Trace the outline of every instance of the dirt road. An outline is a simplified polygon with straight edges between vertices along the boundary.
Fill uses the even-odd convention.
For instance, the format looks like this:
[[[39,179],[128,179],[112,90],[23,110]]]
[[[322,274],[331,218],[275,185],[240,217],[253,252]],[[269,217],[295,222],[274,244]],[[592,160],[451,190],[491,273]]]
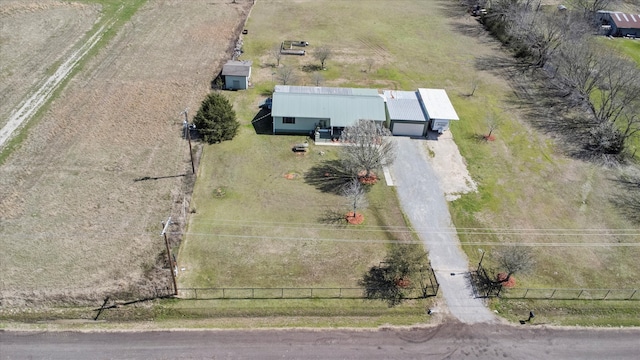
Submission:
[[[394,329],[378,330],[241,330],[132,332],[83,333],[67,332],[0,332],[1,359],[114,359],[118,358],[135,359],[352,359],[461,359],[465,358],[480,359],[636,359],[640,351],[640,329],[564,329],[527,325],[518,327],[499,325],[447,323],[436,327],[400,330]]]

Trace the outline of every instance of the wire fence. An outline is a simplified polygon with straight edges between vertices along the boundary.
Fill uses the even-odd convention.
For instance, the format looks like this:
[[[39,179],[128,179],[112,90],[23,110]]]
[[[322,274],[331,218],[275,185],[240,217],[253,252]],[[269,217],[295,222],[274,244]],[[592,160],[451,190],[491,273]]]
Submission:
[[[211,300],[220,299],[366,299],[363,288],[356,287],[354,288],[178,288],[179,297],[183,299]],[[416,289],[410,292],[406,298],[416,299],[436,296],[438,289],[437,285]]]
[[[506,299],[536,299],[559,300],[635,300],[640,300],[640,289],[584,289],[550,288],[513,288],[501,292],[500,297]]]

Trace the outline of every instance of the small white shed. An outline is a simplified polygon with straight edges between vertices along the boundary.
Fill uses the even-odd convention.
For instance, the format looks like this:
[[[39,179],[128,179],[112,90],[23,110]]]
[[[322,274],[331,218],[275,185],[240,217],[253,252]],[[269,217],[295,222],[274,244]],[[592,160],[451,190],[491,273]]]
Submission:
[[[249,82],[251,75],[251,69],[252,61],[239,61],[229,60],[223,67],[222,74],[221,74],[224,79],[225,89],[232,90],[241,90],[249,88]]]

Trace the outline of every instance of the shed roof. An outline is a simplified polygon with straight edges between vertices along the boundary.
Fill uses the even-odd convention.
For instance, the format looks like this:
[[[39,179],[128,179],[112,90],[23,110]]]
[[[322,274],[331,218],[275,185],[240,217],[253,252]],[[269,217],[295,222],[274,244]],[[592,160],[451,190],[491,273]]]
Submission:
[[[243,76],[247,77],[250,76],[252,61],[238,61],[230,60],[223,66],[222,75],[225,76]]]
[[[384,94],[386,101],[390,119],[395,120],[422,121],[427,121],[428,119],[419,100],[418,93],[415,91],[399,91],[385,90]]]
[[[610,15],[612,20],[616,25],[617,28],[625,28],[640,29],[640,14],[631,14],[619,12],[611,12]]]
[[[418,91],[426,112],[430,119],[455,120],[460,120],[444,89],[431,89],[419,88]]]
[[[331,126],[352,126],[358,119],[366,119],[378,121],[385,121],[386,117],[383,98],[379,95],[377,90],[373,89],[334,88],[322,87],[285,86],[275,86],[275,91],[273,95],[272,116],[279,117],[297,117],[327,119],[331,119]]]

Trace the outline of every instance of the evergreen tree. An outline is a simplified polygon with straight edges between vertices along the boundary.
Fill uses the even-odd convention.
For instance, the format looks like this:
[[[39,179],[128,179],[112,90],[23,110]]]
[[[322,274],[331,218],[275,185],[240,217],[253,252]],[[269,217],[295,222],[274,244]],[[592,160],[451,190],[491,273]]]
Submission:
[[[202,136],[204,140],[210,144],[227,140],[231,140],[237,134],[240,123],[236,120],[236,114],[231,104],[227,98],[219,93],[215,92],[209,94],[202,103],[200,108],[194,118],[194,123],[197,129]]]

